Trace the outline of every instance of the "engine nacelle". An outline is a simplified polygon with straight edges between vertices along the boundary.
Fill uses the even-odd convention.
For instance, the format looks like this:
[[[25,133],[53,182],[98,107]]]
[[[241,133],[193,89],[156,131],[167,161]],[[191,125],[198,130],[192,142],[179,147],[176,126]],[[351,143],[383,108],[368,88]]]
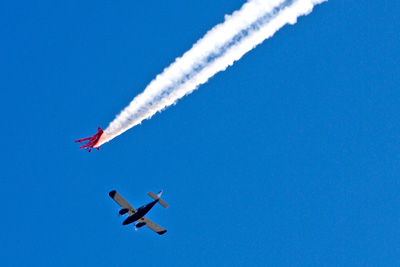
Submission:
[[[146,225],[146,223],[144,222],[140,222],[136,224],[136,228],[140,228]]]
[[[129,210],[125,208],[126,209],[121,209],[119,212],[120,215],[122,215],[126,214]]]

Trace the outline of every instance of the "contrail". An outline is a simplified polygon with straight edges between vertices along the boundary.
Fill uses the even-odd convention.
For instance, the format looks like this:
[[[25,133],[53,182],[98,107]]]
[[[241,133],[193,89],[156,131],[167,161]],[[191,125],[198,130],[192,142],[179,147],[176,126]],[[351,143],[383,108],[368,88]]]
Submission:
[[[132,101],[110,124],[104,132],[96,146],[100,146],[133,127],[139,124],[145,119],[149,119],[156,113],[175,103],[179,99],[197,89],[200,85],[205,83],[218,72],[223,71],[248,52],[271,36],[286,24],[295,24],[299,16],[306,15],[311,12],[314,6],[328,0],[249,0],[241,9],[226,17],[224,22],[214,27],[188,51],[181,57],[177,59],[151,82],[142,93],[135,97]]]

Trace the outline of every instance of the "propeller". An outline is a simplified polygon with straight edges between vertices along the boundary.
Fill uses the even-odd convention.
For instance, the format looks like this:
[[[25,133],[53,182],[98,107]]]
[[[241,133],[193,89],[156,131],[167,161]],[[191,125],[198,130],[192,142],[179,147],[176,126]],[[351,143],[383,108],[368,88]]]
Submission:
[[[120,210],[119,209],[119,213],[118,211],[119,215],[124,215],[128,213],[130,211],[128,209],[124,208]]]
[[[118,213],[118,215],[116,216],[120,217],[124,217],[125,213],[123,214],[122,215],[119,208]]]

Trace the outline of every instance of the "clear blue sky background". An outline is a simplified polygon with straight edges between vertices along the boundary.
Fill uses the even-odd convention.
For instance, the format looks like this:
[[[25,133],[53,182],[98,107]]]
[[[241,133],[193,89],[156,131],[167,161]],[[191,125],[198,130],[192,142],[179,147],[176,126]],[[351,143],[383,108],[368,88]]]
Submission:
[[[396,265],[400,265],[399,164],[400,3],[396,1],[330,1],[319,6],[309,16],[300,18],[295,26],[287,26],[224,72],[217,75],[195,92],[168,109],[103,146],[101,150],[88,153],[79,149],[73,140],[93,135],[99,125],[104,128],[160,72],[228,14],[241,7],[245,0],[153,1],[9,1],[1,3],[0,16],[1,155],[0,159],[1,179],[0,258],[3,266],[206,266],[215,266]],[[140,206],[152,200],[145,193],[164,189],[163,199],[171,205],[167,210],[157,205],[147,216],[169,230],[163,237],[143,228],[137,234],[131,226],[121,226],[123,219],[117,216],[119,208],[108,196],[108,191],[117,189],[133,206]]]

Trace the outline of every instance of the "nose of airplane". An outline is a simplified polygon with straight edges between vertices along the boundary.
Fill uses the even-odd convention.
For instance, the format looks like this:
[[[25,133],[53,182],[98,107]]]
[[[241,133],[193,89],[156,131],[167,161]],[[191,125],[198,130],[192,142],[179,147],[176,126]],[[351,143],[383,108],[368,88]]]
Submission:
[[[133,222],[131,215],[129,218],[128,216],[127,220],[126,218],[122,224],[125,225],[129,224]]]

